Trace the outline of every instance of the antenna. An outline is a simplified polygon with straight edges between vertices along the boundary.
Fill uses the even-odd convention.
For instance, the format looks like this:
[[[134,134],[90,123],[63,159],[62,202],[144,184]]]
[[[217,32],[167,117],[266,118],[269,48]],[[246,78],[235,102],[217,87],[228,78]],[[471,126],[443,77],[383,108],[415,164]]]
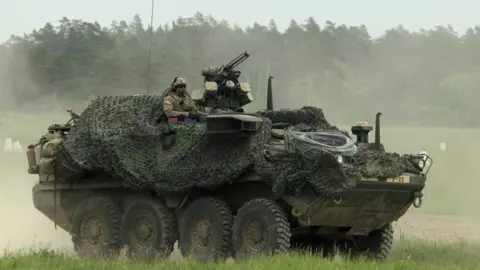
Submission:
[[[150,30],[150,37],[148,45],[148,52],[147,71],[147,82],[146,93],[148,96],[149,92],[150,80],[151,58],[151,45],[153,37],[153,26],[154,8],[155,0],[152,0],[151,3],[151,11]]]

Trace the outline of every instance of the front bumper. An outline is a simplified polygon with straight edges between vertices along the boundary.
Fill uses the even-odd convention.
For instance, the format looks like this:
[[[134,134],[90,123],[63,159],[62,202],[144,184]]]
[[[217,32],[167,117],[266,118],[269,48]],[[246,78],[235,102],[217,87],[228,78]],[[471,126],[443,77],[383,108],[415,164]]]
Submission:
[[[297,219],[299,226],[314,226],[344,228],[348,231],[347,235],[366,235],[390,222],[397,220],[406,213],[413,203],[415,206],[419,195],[421,201],[421,192],[425,186],[426,177],[422,175],[404,174],[400,177],[388,179],[364,179],[357,184],[354,188],[332,195],[321,195],[312,190],[307,189],[298,197],[287,197],[286,200],[292,207],[292,214]]]

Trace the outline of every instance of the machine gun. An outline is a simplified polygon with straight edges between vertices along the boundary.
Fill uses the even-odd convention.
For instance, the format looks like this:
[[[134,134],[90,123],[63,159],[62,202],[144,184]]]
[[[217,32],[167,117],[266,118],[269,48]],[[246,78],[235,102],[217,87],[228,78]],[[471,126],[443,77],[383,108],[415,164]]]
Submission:
[[[245,61],[250,55],[246,51],[241,54],[227,64],[223,65],[219,68],[212,67],[203,69],[201,74],[205,79],[205,81],[212,82],[216,82],[219,88],[225,86],[228,88],[233,88],[238,82],[241,72],[234,69],[238,66],[238,65]]]
[[[54,133],[58,133],[62,135],[62,136],[69,132],[72,126],[72,123],[75,124],[75,121],[81,117],[70,109],[66,109],[66,110],[70,115],[71,116],[69,120],[68,120],[66,124],[54,124],[49,126],[48,128],[48,132],[52,134]]]
[[[250,92],[251,91],[249,83],[241,83],[239,79],[241,72],[234,69],[240,64],[246,60],[250,56],[248,52],[245,51],[227,64],[223,65],[219,68],[212,67],[203,69],[201,74],[204,78],[204,90],[196,90],[192,92],[192,98],[196,103],[202,107],[208,107],[215,110],[217,109],[231,111],[241,111],[243,106],[253,101],[253,98]]]

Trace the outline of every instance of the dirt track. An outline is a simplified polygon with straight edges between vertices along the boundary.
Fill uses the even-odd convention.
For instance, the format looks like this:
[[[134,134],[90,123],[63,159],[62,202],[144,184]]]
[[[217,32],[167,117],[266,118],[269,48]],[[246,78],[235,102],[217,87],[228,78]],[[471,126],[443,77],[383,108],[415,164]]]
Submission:
[[[455,216],[439,215],[429,215],[409,214],[400,219],[395,226],[397,236],[402,236],[407,239],[416,238],[425,239],[435,241],[449,242],[454,241],[468,241],[480,243],[480,230],[478,230],[478,226],[480,223],[480,218]]]

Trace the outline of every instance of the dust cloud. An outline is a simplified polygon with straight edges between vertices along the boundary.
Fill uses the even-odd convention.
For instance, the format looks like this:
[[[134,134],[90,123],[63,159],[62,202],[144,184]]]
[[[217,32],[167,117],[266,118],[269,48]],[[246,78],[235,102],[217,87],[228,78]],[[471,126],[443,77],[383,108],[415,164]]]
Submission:
[[[20,127],[27,123],[19,123],[9,115],[3,113],[0,117],[0,218],[0,256],[2,251],[14,251],[46,247],[58,249],[71,249],[70,237],[59,228],[55,231],[54,224],[33,207],[31,190],[37,180],[35,176],[27,174],[26,153],[4,153],[4,139],[8,136],[25,144],[30,142],[25,141],[23,135],[31,132]],[[30,93],[38,90],[30,81],[30,70],[25,57],[13,54],[0,45],[0,111],[19,111],[19,104],[16,104],[11,91],[13,84],[22,81],[21,89],[27,89]],[[18,70],[16,73],[11,72],[12,69]],[[40,130],[45,130],[46,126],[42,126]],[[11,77],[14,73],[16,78]]]
[[[480,233],[477,228],[480,221],[480,198],[477,193],[480,188],[480,170],[478,170],[478,152],[473,150],[479,146],[477,138],[480,134],[480,130],[474,129],[430,128],[426,127],[396,128],[384,127],[382,131],[382,137],[388,151],[406,153],[417,152],[424,148],[434,160],[423,194],[424,194],[422,207],[418,209],[410,208],[405,216],[397,222],[397,234],[410,238],[421,238],[438,241],[464,241],[480,243]],[[447,146],[446,152],[440,149],[440,142],[446,142]]]
[[[32,200],[32,187],[38,179],[34,176],[28,175],[26,172],[27,165],[24,153],[2,153],[0,160],[1,181],[0,198],[0,215],[1,219],[0,230],[0,249],[4,251],[23,251],[31,249],[48,248],[58,249],[67,251],[71,249],[71,244],[69,235],[61,229],[55,230],[54,224],[34,208]]]

